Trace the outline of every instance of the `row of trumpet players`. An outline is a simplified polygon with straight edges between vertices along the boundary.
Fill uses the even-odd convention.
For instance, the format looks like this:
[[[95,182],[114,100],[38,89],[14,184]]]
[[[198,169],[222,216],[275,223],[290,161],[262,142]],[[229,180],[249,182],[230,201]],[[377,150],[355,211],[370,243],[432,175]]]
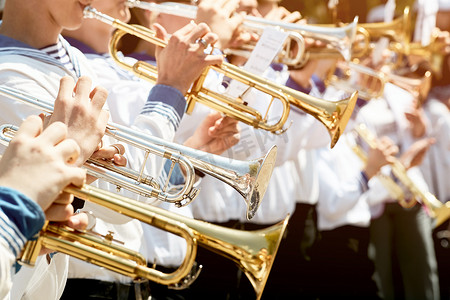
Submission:
[[[109,24],[86,19],[78,30],[64,32],[68,42],[85,53],[97,82],[106,87],[109,93],[107,101],[112,121],[106,132],[117,137],[128,132],[125,127],[145,121],[146,131],[197,148],[226,156],[230,162],[227,166],[217,157],[152,140],[153,144],[162,147],[163,157],[172,157],[169,163],[152,160],[149,168],[158,177],[155,167],[161,164],[163,173],[178,173],[170,167],[180,159],[176,152],[190,159],[180,168],[201,170],[201,188],[196,200],[184,208],[169,207],[179,213],[183,211],[194,220],[177,216],[174,223],[164,220],[164,213],[133,202],[106,204],[106,199],[119,198],[101,190],[93,201],[95,192],[69,190],[74,194],[119,211],[135,220],[126,220],[97,206],[91,208],[97,220],[93,231],[105,236],[105,252],[116,253],[119,247],[107,248],[118,241],[145,254],[138,266],[133,263],[130,271],[119,272],[122,264],[112,263],[120,254],[101,260],[79,249],[65,250],[61,242],[52,245],[51,237],[67,235],[72,243],[79,244],[83,239],[92,240],[91,236],[74,237],[58,228],[48,227],[48,235],[39,241],[46,247],[62,252],[69,251],[68,280],[54,291],[54,297],[63,299],[96,297],[100,294],[114,299],[148,295],[148,288],[153,298],[183,297],[189,299],[200,296],[243,298],[278,298],[284,293],[288,296],[306,295],[315,297],[376,295],[379,288],[386,299],[390,297],[388,269],[383,267],[393,252],[384,254],[381,250],[392,249],[377,242],[375,261],[381,284],[375,287],[370,282],[370,263],[366,254],[369,225],[382,234],[379,238],[385,243],[390,232],[376,229],[370,206],[384,210],[384,217],[398,210],[410,218],[406,233],[393,230],[396,235],[411,237],[418,256],[407,257],[430,271],[401,273],[422,278],[435,273],[429,240],[432,224],[422,207],[432,215],[446,207],[424,197],[421,187],[411,182],[400,165],[392,175],[406,188],[401,199],[410,199],[412,191],[420,204],[408,209],[400,208],[391,194],[377,192],[376,175],[384,164],[400,164],[394,157],[398,150],[405,153],[408,168],[419,164],[421,155],[430,147],[445,149],[445,139],[423,140],[407,151],[413,140],[427,133],[419,116],[426,105],[411,105],[417,97],[408,85],[403,91],[393,79],[377,98],[357,105],[358,117],[380,136],[390,135],[393,141],[370,142],[367,163],[352,153],[352,132],[338,140],[350,118],[356,98],[327,84],[330,72],[334,67],[338,45],[333,40],[347,40],[339,35],[342,30],[321,32],[316,28],[302,28],[303,34],[319,45],[317,52],[334,52],[332,56],[313,56],[299,68],[290,70],[281,62],[262,69],[266,81],[234,68],[217,57],[203,52],[230,49],[229,45],[242,39],[259,39],[267,43],[283,34],[276,32],[264,37],[241,29],[240,25],[246,22],[242,15],[232,14],[238,5],[242,10],[256,13],[269,7],[273,14],[284,11],[274,1],[201,1],[197,9],[196,22],[206,21],[219,40],[201,25],[188,24],[189,18],[135,9],[136,20],[156,21],[156,53],[147,45],[140,42],[131,51],[122,43],[124,53],[132,52],[143,61],[152,61],[148,54],[157,58],[156,78],[148,74],[155,71],[151,64],[131,66],[134,73],[157,84],[149,84],[119,69],[124,60],[115,49],[107,50],[114,23],[123,32],[128,28],[117,21],[127,21],[129,12],[124,3],[96,0],[91,5],[114,19],[95,15]],[[39,292],[55,273],[56,266],[66,264],[67,257],[59,253],[48,260],[41,258],[38,264],[46,273],[24,268],[16,277],[12,297],[46,295]],[[254,121],[241,117],[240,140],[235,146],[236,122],[210,112],[220,107],[223,113],[236,117],[234,112],[250,107],[263,110],[267,106],[272,108]],[[178,99],[165,90],[169,84],[189,99],[188,109],[192,114],[183,116],[184,109],[167,110],[168,105],[177,106],[172,102],[160,104],[150,97],[162,96]],[[24,41],[7,30],[19,25],[8,22],[8,16],[17,15],[20,0],[9,0],[5,9],[3,33],[7,37]],[[414,288],[413,295],[436,294],[436,278],[430,283],[412,284],[405,278],[405,291]],[[257,45],[245,68],[255,71],[269,60]],[[312,247],[301,231],[317,214],[317,227],[307,228],[320,231],[320,237]],[[152,185],[163,192],[134,192],[142,197],[148,194],[161,200],[170,197],[167,179]],[[433,125],[433,136],[448,134],[448,111],[437,110],[445,116]],[[254,127],[262,121],[289,120],[292,124],[265,131]],[[215,103],[216,95],[222,93],[227,82],[230,94],[237,93],[236,100],[226,105]],[[191,86],[189,79],[210,63],[214,70]],[[72,52],[66,50],[71,64],[65,66],[70,74],[81,74]],[[208,250],[198,249],[198,261],[204,266],[200,275],[193,265],[197,242]],[[241,161],[261,156],[266,158],[246,166],[249,172],[240,172]],[[152,32],[134,27],[128,33],[138,32],[149,42],[155,36]],[[251,78],[243,92],[224,77],[246,81]],[[136,155],[127,155],[129,165],[136,165],[145,156],[136,151]],[[198,194],[191,189],[177,205],[188,204]],[[292,215],[287,233],[278,249],[288,213]],[[149,275],[154,261],[157,269],[167,269],[165,274]],[[142,185],[143,177],[140,166],[132,179]],[[244,59],[231,53],[228,61],[240,65]],[[188,65],[184,60],[192,59],[186,53],[196,54],[198,64]],[[24,95],[6,91],[5,96],[17,100]],[[171,52],[174,43],[189,50]],[[170,232],[161,232],[143,223],[150,223]],[[353,288],[357,279],[364,283],[358,291]],[[80,261],[76,258],[99,263],[103,268]],[[173,35],[165,45],[164,30]],[[439,161],[446,157],[445,152],[436,151]],[[251,280],[252,288],[242,278],[242,272]],[[281,94],[266,94],[266,90],[281,90]],[[329,150],[329,133],[336,148]],[[5,86],[13,83],[9,77],[5,74]],[[33,96],[49,98],[29,89]],[[241,231],[227,231],[223,227],[235,227]],[[266,230],[267,226],[281,221],[280,225]],[[12,58],[5,55],[5,69]],[[120,145],[115,145],[119,155],[124,153]],[[275,143],[278,150],[277,160],[272,147]],[[252,237],[247,230],[260,229]],[[377,217],[383,227],[390,223]],[[400,238],[392,236],[392,244],[396,244]],[[115,231],[114,236],[106,235],[106,230]],[[213,43],[219,48],[213,50],[207,45]],[[136,134],[136,140],[150,141]],[[175,270],[181,270],[182,276],[174,276]],[[118,164],[124,157],[113,156]],[[18,55],[18,64],[27,57]],[[79,92],[87,84],[78,83]],[[286,115],[285,107],[292,107],[292,111]],[[392,199],[395,203],[385,204],[385,199]],[[158,152],[159,148],[153,147],[148,152]],[[35,273],[25,281],[27,272]],[[273,103],[274,98],[288,100]],[[123,184],[112,183],[107,189]],[[103,170],[92,174],[101,177]],[[383,185],[380,190],[392,192]],[[229,101],[229,97],[219,97],[223,101]],[[133,213],[127,206],[136,206]],[[289,45],[287,53],[295,52]],[[53,11],[53,5],[43,10]],[[141,280],[134,283],[129,277]],[[127,153],[134,153],[127,145]],[[146,120],[142,113],[151,115]],[[291,274],[292,267],[299,272]],[[431,168],[433,175],[438,166]],[[176,238],[173,233],[187,239]],[[198,122],[206,116],[205,123]],[[205,91],[203,84],[211,88]],[[255,178],[252,173],[262,174]]]

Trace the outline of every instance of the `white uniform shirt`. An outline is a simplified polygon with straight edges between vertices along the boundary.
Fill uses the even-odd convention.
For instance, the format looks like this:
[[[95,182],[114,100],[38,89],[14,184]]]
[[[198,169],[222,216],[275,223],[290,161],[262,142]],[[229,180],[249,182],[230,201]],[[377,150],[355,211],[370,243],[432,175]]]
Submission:
[[[441,102],[435,99],[431,98],[427,100],[424,106],[425,112],[431,123],[430,130],[427,131],[428,136],[434,137],[437,141],[430,148],[420,168],[429,187],[431,192],[442,202],[450,201],[450,186],[448,176],[450,173],[450,113],[448,108]]]

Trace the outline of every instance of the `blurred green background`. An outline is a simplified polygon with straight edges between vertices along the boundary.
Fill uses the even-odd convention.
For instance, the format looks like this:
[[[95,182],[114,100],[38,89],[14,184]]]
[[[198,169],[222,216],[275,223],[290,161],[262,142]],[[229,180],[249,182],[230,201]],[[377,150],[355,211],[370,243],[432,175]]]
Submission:
[[[280,4],[288,9],[288,10],[293,11],[297,10],[312,23],[332,23],[332,15],[327,6],[328,0],[282,0]],[[377,6],[387,2],[384,0],[339,0],[337,16],[339,21],[346,22],[352,22],[355,16],[359,16],[359,22],[362,23],[366,22],[366,18],[368,11]],[[396,15],[400,15],[404,8],[407,6],[413,7],[415,0],[396,0]]]

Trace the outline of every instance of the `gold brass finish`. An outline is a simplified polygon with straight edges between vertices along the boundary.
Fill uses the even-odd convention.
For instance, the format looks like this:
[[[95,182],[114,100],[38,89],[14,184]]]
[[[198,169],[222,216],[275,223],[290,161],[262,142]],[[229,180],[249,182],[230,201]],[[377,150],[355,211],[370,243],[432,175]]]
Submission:
[[[230,78],[241,82],[249,87],[255,88],[271,96],[272,100],[279,99],[284,109],[280,119],[273,124],[269,124],[266,118],[267,113],[263,114],[246,105],[240,98],[236,99],[210,90],[202,86],[209,68],[207,68],[186,95],[188,106],[187,113],[192,110],[195,102],[199,102],[256,128],[260,128],[275,133],[280,133],[284,131],[283,127],[288,118],[290,105],[294,105],[319,120],[328,130],[331,137],[331,148],[335,145],[347,124],[357,99],[357,91],[348,98],[337,102],[326,101],[294,90],[284,86],[279,85],[259,76],[255,75],[229,63],[224,63],[220,66],[211,66],[210,68]],[[90,7],[85,7],[85,18],[95,18],[112,26],[117,29],[110,42],[110,53],[114,60],[123,68],[133,72],[138,76],[156,83],[157,72],[155,67],[142,61],[132,65],[125,63],[117,54],[117,43],[124,34],[132,34],[146,41],[162,47],[166,46],[166,42],[155,37],[155,32],[145,27],[127,24],[103,14]]]
[[[180,267],[172,273],[167,274],[148,267],[145,258],[140,254],[91,235],[87,232],[78,232],[67,227],[54,224],[47,224],[42,230],[37,240],[26,244],[24,254],[20,259],[22,263],[32,265],[42,246],[52,250],[58,251],[130,277],[134,279],[148,279],[166,285],[175,284],[183,280],[189,273],[195,261],[197,245],[204,247],[234,261],[247,276],[255,290],[256,299],[260,299],[288,221],[289,216],[277,224],[261,230],[251,231],[244,231],[226,228],[190,218],[93,187],[85,185],[81,188],[69,186],[64,191],[87,201],[92,202],[174,234],[186,239],[187,247],[186,256]]]

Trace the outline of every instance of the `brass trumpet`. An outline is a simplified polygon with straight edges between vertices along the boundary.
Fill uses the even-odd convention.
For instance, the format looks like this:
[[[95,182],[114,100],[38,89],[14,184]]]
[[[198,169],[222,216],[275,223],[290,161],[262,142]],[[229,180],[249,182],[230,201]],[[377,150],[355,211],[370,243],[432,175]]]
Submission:
[[[391,194],[391,195],[397,199],[400,205],[406,208],[411,207],[417,202],[419,202],[426,207],[431,217],[435,219],[435,228],[450,218],[450,203],[442,204],[431,192],[422,190],[407,173],[405,168],[399,160],[395,160],[391,167],[392,173],[407,189],[414,196],[414,200],[408,201],[406,199],[402,189],[391,177],[387,176],[379,177],[382,182]],[[375,136],[369,131],[365,124],[360,124],[355,127],[355,131],[371,148],[375,148],[376,146]],[[360,146],[354,145],[352,148],[359,157],[365,162],[367,161],[367,156],[361,148]]]
[[[179,236],[186,239],[187,247],[186,256],[178,269],[171,273],[167,274],[147,266],[147,261],[141,254],[114,243],[112,233],[104,238],[100,238],[89,233],[76,231],[66,226],[54,224],[46,224],[41,231],[37,240],[27,242],[19,260],[22,264],[33,265],[42,247],[63,253],[105,268],[137,280],[142,279],[148,279],[164,285],[172,285],[177,284],[188,276],[194,264],[198,244],[232,260],[243,270],[254,288],[256,295],[256,299],[260,299],[267,280],[288,221],[289,216],[277,224],[261,230],[251,231],[244,231],[226,228],[186,217],[165,210],[96,188],[86,185],[81,188],[67,187],[64,191],[85,200],[90,201]]]
[[[162,13],[192,19],[196,19],[197,12],[197,8],[195,5],[191,5],[174,2],[166,2],[158,4],[151,2],[145,2],[137,0],[129,0],[125,3],[130,7],[134,7],[146,10],[156,13]],[[275,62],[282,63],[290,66],[294,66],[302,64],[305,46],[305,42],[302,36],[295,32],[289,31],[288,36],[281,50],[275,59]],[[247,44],[237,49],[228,48],[223,50],[225,55],[236,55],[248,58],[254,48],[255,44]],[[293,46],[297,46],[296,51],[295,52],[291,51]],[[264,27],[260,27],[261,31]],[[260,33],[260,30],[256,30]]]
[[[358,53],[357,57],[361,57],[368,54],[374,47],[370,43],[372,41],[376,41],[383,37],[388,38],[390,42],[389,48],[393,51],[399,53],[408,51],[411,39],[411,16],[409,6],[404,8],[403,15],[398,17],[391,22],[362,23],[358,25],[358,33],[366,38],[364,40],[370,44],[364,43],[364,47],[355,50],[355,54]]]
[[[247,106],[240,98],[236,99],[204,88],[203,84],[209,68],[206,68],[202,75],[196,81],[186,95],[188,104],[187,113],[191,112],[196,102],[199,102],[256,128],[260,128],[275,133],[281,133],[289,114],[290,105],[293,105],[312,115],[326,127],[331,137],[331,148],[335,145],[349,120],[357,99],[357,91],[348,98],[337,102],[332,102],[317,98],[274,83],[262,77],[255,75],[229,63],[224,63],[220,66],[211,66],[210,68],[230,78],[238,81],[272,96],[272,101],[276,98],[280,100],[283,107],[283,113],[275,124],[269,124],[267,119],[268,111],[263,118],[261,113]],[[138,76],[155,83],[158,75],[156,68],[148,63],[141,61],[131,65],[123,61],[117,54],[117,44],[122,36],[126,34],[134,35],[158,46],[165,47],[167,43],[155,37],[155,32],[142,26],[127,24],[101,13],[90,7],[86,7],[84,11],[86,18],[95,18],[118,29],[111,39],[109,47],[110,53],[114,60],[123,68],[133,72]]]
[[[179,206],[187,205],[194,199],[198,191],[193,187],[195,180],[195,169],[216,178],[231,186],[244,197],[247,209],[246,215],[248,219],[252,219],[264,196],[275,164],[276,154],[276,146],[272,147],[265,156],[258,159],[247,161],[235,160],[197,150],[142,133],[117,124],[109,123],[106,130],[107,135],[144,151],[147,159],[149,154],[155,154],[172,161],[172,169],[176,163],[186,170],[185,184],[180,191],[173,193],[166,191],[167,183],[163,188],[150,176],[144,174],[145,160],[143,163],[141,169],[137,172],[128,168],[118,167],[103,161],[89,160],[84,166],[89,174],[146,197],[151,197],[163,201],[174,203]],[[53,113],[53,104],[11,88],[1,86],[0,94],[33,106],[47,113]],[[17,127],[12,125],[5,125],[0,128],[0,141],[9,141]]]
[[[442,78],[442,69],[444,61],[445,56],[448,52],[446,43],[442,41],[438,41],[440,31],[435,28],[431,35],[431,39],[429,44],[425,46],[418,42],[414,42],[410,44],[405,55],[417,56],[424,60],[428,65],[433,73],[437,78]]]

